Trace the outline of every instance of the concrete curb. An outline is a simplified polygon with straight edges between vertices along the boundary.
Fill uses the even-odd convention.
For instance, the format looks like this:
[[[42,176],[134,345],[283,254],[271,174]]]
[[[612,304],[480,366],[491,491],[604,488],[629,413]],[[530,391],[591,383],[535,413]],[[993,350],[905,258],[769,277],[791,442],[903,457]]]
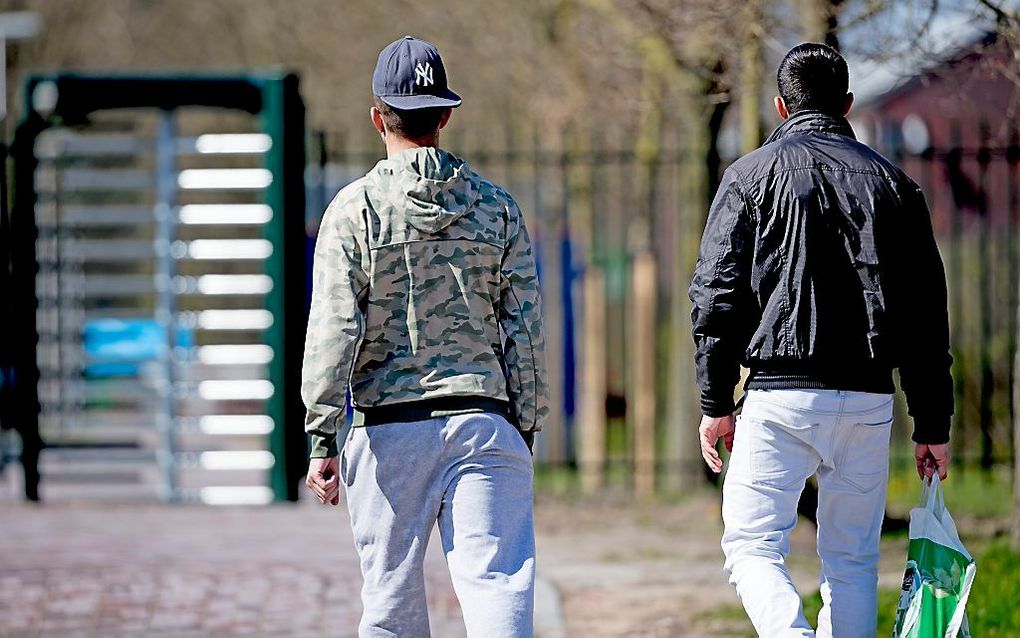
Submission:
[[[538,576],[535,585],[535,611],[534,622],[536,638],[566,638],[566,626],[561,604],[560,593],[551,582]]]

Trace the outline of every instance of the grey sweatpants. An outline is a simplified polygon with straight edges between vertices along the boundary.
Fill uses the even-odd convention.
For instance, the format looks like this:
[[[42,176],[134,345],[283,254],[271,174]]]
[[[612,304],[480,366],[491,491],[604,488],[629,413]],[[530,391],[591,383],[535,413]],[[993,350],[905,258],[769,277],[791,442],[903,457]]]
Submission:
[[[436,520],[469,637],[528,638],[533,635],[533,594],[535,570],[532,494],[532,457],[520,434],[504,418],[487,412],[352,429],[341,454],[340,474],[345,485],[354,538],[365,582],[362,592],[364,610],[358,634],[363,638],[390,637],[413,638],[430,636],[422,558]]]

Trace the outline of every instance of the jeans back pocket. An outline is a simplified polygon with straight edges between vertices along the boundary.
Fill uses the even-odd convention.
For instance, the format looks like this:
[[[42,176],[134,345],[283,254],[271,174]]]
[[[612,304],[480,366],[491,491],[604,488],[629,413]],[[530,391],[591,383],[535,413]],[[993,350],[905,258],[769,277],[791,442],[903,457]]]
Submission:
[[[842,427],[847,428],[839,454],[834,463],[837,472],[844,482],[861,493],[868,493],[878,489],[883,489],[888,475],[890,435],[892,418],[880,422],[868,423],[853,423]]]
[[[812,461],[817,455],[813,449],[801,436],[806,432],[807,428],[789,429],[778,423],[751,417],[741,419],[739,427],[748,428],[747,439],[749,443],[752,479],[754,484],[780,490],[787,490],[800,486],[812,472]]]

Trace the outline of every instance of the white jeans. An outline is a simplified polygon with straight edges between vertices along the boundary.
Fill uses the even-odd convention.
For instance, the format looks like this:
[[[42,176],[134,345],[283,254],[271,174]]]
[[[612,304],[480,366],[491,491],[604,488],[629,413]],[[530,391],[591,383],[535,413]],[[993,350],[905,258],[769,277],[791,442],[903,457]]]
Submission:
[[[889,442],[893,400],[891,395],[819,390],[750,391],[736,427],[733,451],[724,484],[722,513],[725,527],[722,543],[727,573],[759,636],[766,638],[806,637],[875,638],[876,632],[879,543],[887,490]],[[822,562],[821,591],[823,602],[816,635],[803,615],[800,597],[784,564],[790,548],[789,535],[797,523],[797,504],[807,479],[816,473],[819,485],[817,549]]]

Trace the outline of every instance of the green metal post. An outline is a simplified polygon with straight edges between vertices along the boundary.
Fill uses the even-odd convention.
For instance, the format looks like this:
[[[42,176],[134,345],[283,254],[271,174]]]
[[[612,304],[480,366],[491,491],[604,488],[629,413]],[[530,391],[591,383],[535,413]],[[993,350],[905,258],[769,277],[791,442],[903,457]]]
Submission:
[[[304,270],[304,189],[303,174],[305,163],[304,140],[304,108],[299,95],[296,75],[265,78],[262,85],[263,107],[260,115],[264,132],[271,138],[272,144],[265,156],[266,167],[273,175],[273,181],[264,193],[265,203],[272,208],[273,218],[264,228],[266,238],[273,243],[273,252],[266,264],[267,274],[273,279],[273,288],[266,298],[266,308],[273,314],[273,324],[267,331],[265,342],[273,348],[274,356],[270,366],[270,379],[275,390],[268,402],[267,411],[275,425],[269,436],[269,446],[275,458],[269,481],[277,500],[296,500],[298,479],[304,471],[303,462],[306,455],[306,442],[300,425],[301,413],[299,393],[301,348],[305,326],[298,322],[287,320],[289,316],[300,317],[305,304],[303,279],[299,281],[292,279]]]

